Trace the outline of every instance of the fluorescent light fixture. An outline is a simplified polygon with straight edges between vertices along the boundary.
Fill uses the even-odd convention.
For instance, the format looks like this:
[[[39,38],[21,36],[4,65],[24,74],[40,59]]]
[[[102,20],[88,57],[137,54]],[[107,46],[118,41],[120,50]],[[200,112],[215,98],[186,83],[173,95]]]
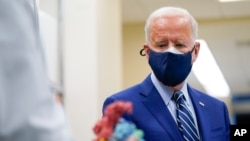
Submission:
[[[250,1],[248,0],[220,0],[218,1],[223,3],[226,2],[237,2],[246,1]]]
[[[226,97],[230,95],[230,89],[224,77],[211,52],[205,40],[197,40],[200,44],[200,49],[198,57],[196,61],[193,66],[192,70],[194,74],[197,78],[208,94],[213,96],[216,97]]]

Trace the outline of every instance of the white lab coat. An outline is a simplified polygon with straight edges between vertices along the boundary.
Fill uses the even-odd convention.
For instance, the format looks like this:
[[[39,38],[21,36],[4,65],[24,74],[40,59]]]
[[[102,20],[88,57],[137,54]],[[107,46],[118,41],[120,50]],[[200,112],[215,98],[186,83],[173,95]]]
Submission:
[[[71,134],[68,127],[62,106],[58,103],[56,101],[54,97],[49,90],[48,78],[45,70],[45,66],[39,34],[37,11],[34,0],[0,0],[0,141],[68,141],[72,140]]]

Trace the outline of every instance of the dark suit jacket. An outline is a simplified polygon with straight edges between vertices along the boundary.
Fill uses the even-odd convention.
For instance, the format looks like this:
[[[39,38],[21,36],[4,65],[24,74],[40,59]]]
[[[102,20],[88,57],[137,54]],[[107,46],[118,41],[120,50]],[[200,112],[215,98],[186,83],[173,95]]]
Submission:
[[[160,95],[154,86],[149,75],[143,82],[139,84],[117,93],[111,96],[106,99],[103,106],[103,111],[107,105],[117,100],[131,101],[133,104],[133,114],[129,115],[124,115],[124,118],[133,122],[136,124],[137,128],[142,129],[144,132],[146,141],[184,141],[184,140],[173,118],[168,109],[164,103]],[[214,98],[192,88],[188,84],[188,91],[192,100],[197,119],[200,134],[203,141],[229,141],[229,135],[230,123],[227,109],[226,105],[222,102]]]

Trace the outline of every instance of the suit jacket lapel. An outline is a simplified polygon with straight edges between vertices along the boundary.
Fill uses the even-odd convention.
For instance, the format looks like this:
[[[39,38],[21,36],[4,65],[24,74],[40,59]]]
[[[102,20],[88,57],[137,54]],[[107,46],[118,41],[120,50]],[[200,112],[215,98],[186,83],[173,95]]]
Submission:
[[[202,138],[202,141],[209,141],[210,139],[210,130],[209,126],[210,124],[210,120],[207,118],[212,115],[208,115],[207,109],[206,106],[206,100],[203,99],[200,93],[195,92],[188,84],[188,91],[191,98],[196,115],[197,120],[200,134]]]
[[[149,76],[148,76],[144,82],[142,84],[141,94],[145,96],[145,98],[143,101],[143,102],[145,106],[151,113],[159,123],[165,130],[171,139],[174,140],[183,141],[183,138],[174,120],[165,104],[162,99],[160,95],[153,85],[151,80]]]

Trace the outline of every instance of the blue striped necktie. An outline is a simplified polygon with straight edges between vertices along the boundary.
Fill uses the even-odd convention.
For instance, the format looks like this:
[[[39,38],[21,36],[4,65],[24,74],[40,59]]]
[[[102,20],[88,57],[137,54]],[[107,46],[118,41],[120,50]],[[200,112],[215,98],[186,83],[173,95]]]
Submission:
[[[190,111],[187,106],[186,101],[185,103],[185,98],[182,92],[180,91],[176,91],[173,96],[174,101],[175,99],[177,110],[176,108],[177,120],[178,127],[181,132],[183,136],[186,141],[198,141],[200,140],[198,134],[195,124],[194,120]]]

